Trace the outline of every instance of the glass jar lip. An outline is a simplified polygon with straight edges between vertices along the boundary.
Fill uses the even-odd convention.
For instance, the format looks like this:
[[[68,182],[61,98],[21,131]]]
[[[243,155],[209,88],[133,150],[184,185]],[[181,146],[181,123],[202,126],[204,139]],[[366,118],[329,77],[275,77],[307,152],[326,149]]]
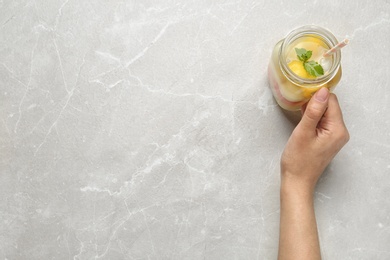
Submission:
[[[288,66],[286,62],[285,54],[286,50],[290,43],[297,39],[306,35],[317,35],[324,40],[324,41],[330,48],[336,45],[338,41],[334,35],[328,30],[322,27],[315,25],[304,25],[306,26],[299,27],[291,31],[284,39],[279,50],[279,64],[281,68],[283,74],[291,81],[295,82],[299,84],[312,85],[316,85],[325,83],[331,80],[335,76],[338,71],[340,67],[341,55],[341,51],[337,50],[333,55],[333,61],[332,66],[328,74],[317,78],[312,79],[308,79],[300,77],[294,73]]]

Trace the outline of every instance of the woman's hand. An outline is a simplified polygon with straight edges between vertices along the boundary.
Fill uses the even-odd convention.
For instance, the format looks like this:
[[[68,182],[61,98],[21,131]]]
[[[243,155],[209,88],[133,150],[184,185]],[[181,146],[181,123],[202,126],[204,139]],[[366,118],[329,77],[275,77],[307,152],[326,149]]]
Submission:
[[[309,191],[313,191],[318,180],[325,168],[342,147],[349,141],[349,133],[345,126],[339,104],[337,98],[334,94],[330,94],[326,88],[321,88],[306,105],[302,108],[303,116],[300,122],[293,132],[287,143],[281,159],[281,166],[282,182],[285,181],[299,185],[300,187],[309,189]]]

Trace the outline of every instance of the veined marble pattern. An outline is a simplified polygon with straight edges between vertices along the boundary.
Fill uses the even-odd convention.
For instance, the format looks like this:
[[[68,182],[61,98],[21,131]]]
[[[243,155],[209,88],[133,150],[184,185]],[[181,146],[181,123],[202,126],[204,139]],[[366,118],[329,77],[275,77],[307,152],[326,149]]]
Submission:
[[[336,89],[352,139],[327,169],[318,186],[315,199],[323,259],[390,259],[390,102],[389,98],[390,52],[390,2],[386,0],[366,1],[184,1],[22,0],[1,0],[0,5],[0,228],[0,259],[9,259],[277,259],[279,212],[279,158],[294,125],[276,104],[268,87],[266,70],[273,45],[294,28],[307,24],[316,24],[330,29],[340,40],[349,34],[352,43],[342,51],[343,78]]]

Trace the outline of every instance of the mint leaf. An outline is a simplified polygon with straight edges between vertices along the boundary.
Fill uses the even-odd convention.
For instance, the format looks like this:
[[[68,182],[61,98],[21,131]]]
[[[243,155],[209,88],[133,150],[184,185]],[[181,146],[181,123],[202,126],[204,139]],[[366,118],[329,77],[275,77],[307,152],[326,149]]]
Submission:
[[[310,57],[312,56],[312,51],[307,51],[306,56],[307,56],[307,60],[311,58]]]
[[[295,50],[297,54],[298,59],[301,61],[306,62],[312,55],[312,51],[307,51],[307,50],[303,48],[299,49],[300,48],[295,48]]]
[[[321,65],[314,61],[307,61],[311,58],[312,54],[312,51],[307,51],[306,49],[302,48],[295,48],[296,53],[299,60],[303,62],[303,65],[306,71],[311,75],[317,77],[324,75],[324,71]]]
[[[314,61],[307,61],[309,62],[304,62],[304,64],[303,64],[306,71],[311,75],[317,77],[324,75],[324,71],[321,65]]]

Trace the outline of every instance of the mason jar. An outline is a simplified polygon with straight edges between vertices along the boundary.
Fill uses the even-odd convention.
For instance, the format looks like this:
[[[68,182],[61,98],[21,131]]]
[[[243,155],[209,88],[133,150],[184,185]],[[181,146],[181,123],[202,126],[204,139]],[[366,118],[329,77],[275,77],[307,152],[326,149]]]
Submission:
[[[332,91],[341,79],[341,65],[340,67],[341,53],[339,49],[328,57],[324,58],[322,55],[338,43],[336,37],[328,30],[318,26],[308,25],[296,29],[292,31],[283,39],[278,42],[274,47],[268,68],[268,74],[269,84],[275,99],[280,106],[286,110],[295,111],[300,109],[302,105],[309,101],[313,94],[322,87],[325,87]],[[312,46],[313,51],[319,58],[318,63],[324,66],[324,75],[317,77],[311,76],[307,77],[303,77],[299,73],[295,73],[289,65],[291,62],[292,53],[296,47],[303,46]]]

